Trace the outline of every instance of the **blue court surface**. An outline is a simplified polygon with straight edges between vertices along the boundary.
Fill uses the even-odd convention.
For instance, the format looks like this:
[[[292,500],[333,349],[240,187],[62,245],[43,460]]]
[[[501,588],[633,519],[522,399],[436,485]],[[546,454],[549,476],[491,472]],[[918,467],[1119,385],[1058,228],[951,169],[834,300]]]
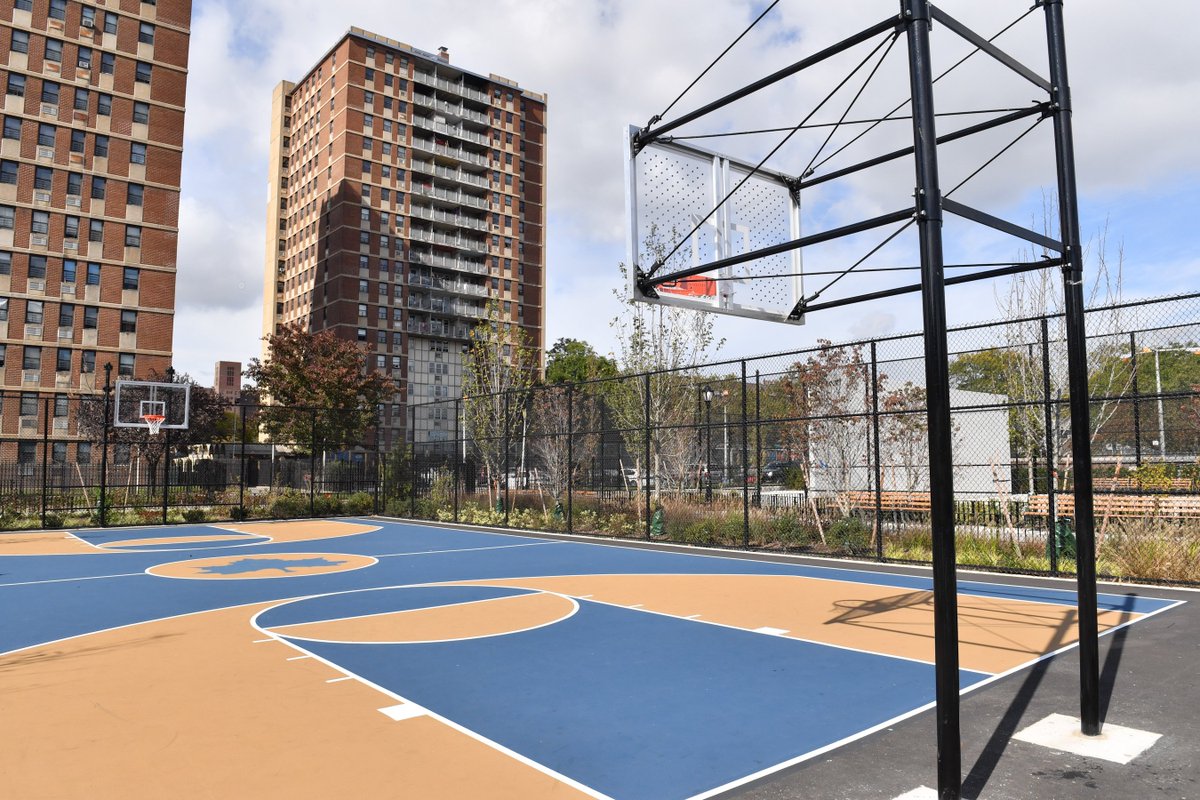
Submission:
[[[924,710],[933,702],[931,580],[923,575],[721,556],[717,553],[645,548],[419,525],[373,518],[278,525],[191,526],[43,534],[9,547],[0,536],[0,665],[37,671],[22,654],[84,646],[98,632],[247,605],[246,637],[276,641],[381,693],[381,706],[395,703],[451,727],[586,796],[654,800],[712,797]],[[1074,644],[1074,591],[961,579],[963,690],[971,690]],[[1107,632],[1169,609],[1177,602],[1133,593],[1100,596],[1101,627]]]

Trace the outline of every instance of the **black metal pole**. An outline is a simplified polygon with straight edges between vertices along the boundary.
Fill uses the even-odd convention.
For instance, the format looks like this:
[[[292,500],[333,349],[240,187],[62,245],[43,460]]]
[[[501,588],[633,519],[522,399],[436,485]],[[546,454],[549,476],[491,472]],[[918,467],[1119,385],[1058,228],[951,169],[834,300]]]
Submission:
[[[409,427],[409,445],[410,457],[409,462],[410,476],[410,518],[415,520],[416,516],[417,472],[416,413],[416,405],[410,403],[408,410],[410,418]]]
[[[456,399],[454,408],[455,418],[455,442],[454,465],[454,522],[459,522],[460,506],[460,489],[463,441],[463,432],[460,425],[461,399]]]
[[[908,45],[915,154],[917,224],[920,242],[932,525],[938,760],[938,800],[956,800],[961,797],[961,762],[959,672],[952,439],[941,224],[942,220],[929,37],[931,19],[928,0],[901,0]]]
[[[245,518],[245,511],[244,498],[246,479],[246,458],[245,454],[246,432],[247,421],[246,416],[246,405],[239,403],[240,416],[239,459],[239,507],[242,518]]]
[[[511,468],[510,461],[511,450],[510,431],[510,393],[505,390],[503,403],[504,421],[503,441],[504,451],[504,525],[508,527],[510,515],[510,491],[511,479],[510,472]]]
[[[1051,83],[1053,87],[1051,97],[1058,185],[1061,238],[1068,263],[1064,267],[1064,301],[1068,363],[1068,380],[1074,477],[1080,665],[1081,729],[1084,736],[1100,735],[1100,717],[1097,601],[1090,417],[1082,256],[1071,113],[1071,104],[1063,19],[1062,0],[1043,0],[1046,23]]]
[[[1135,332],[1130,332],[1130,355],[1133,402],[1133,413],[1135,460],[1136,466],[1140,468],[1142,464],[1141,425],[1140,414],[1140,392],[1138,378],[1138,352]]]
[[[44,530],[46,526],[46,521],[48,498],[49,465],[50,457],[49,433],[51,406],[52,399],[46,396],[43,400],[42,407],[43,419],[41,487],[40,520],[40,527]]]
[[[761,507],[762,487],[762,438],[761,434],[760,371],[756,369],[755,374],[755,461],[758,478],[756,482],[755,501],[756,507]]]
[[[112,393],[111,375],[112,364],[107,362],[104,366],[105,373],[102,436],[101,466],[100,473],[100,496],[98,506],[99,523],[100,527],[107,527],[107,473],[109,434]]]
[[[567,499],[566,518],[565,522],[567,532],[573,532],[573,523],[572,519],[573,507],[574,459],[573,439],[574,423],[573,401],[574,397],[574,384],[568,384],[566,392],[567,396],[567,480],[566,489]]]
[[[706,435],[705,458],[706,481],[705,496],[706,502],[711,503],[713,499],[712,476],[712,425],[711,408],[712,404],[711,400],[706,398],[706,414],[705,427]]]
[[[1059,570],[1058,559],[1058,542],[1056,536],[1056,508],[1057,494],[1055,462],[1056,458],[1054,443],[1053,416],[1053,399],[1051,389],[1049,341],[1049,328],[1047,318],[1043,317],[1041,321],[1043,393],[1043,412],[1045,433],[1047,505],[1047,550],[1049,557],[1051,574],[1057,575]],[[1032,485],[1029,492],[1033,492]]]
[[[642,471],[642,475],[638,477],[642,484],[642,490],[644,497],[644,510],[645,514],[644,529],[646,539],[652,538],[651,502],[650,492],[651,427],[652,422],[651,413],[651,378],[650,373],[645,373],[643,377],[643,385],[645,402],[644,407],[644,467]]]
[[[747,366],[744,358],[741,362],[741,407],[742,457],[743,511],[743,546],[748,548],[750,544],[749,497],[748,468],[748,429]]]
[[[874,518],[876,534],[876,555],[878,560],[882,561],[884,557],[882,502],[882,486],[881,443],[880,439],[881,427],[879,408],[879,384],[877,350],[877,342],[873,340],[870,344],[870,368],[872,420],[874,503]]]
[[[171,456],[171,428],[163,430],[164,440],[162,460],[163,468],[162,513],[162,520],[164,525],[168,524],[169,506],[169,489],[170,485],[169,476],[169,471]]]
[[[310,518],[315,517],[315,487],[317,478],[316,473],[317,424],[317,413],[316,409],[311,409],[311,433],[310,456]]]

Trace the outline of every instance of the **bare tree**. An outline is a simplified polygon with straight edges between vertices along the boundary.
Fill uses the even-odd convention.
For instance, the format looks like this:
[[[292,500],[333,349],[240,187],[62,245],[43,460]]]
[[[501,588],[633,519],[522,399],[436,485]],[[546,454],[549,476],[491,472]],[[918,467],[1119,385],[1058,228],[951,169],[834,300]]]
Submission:
[[[580,392],[568,385],[554,385],[533,389],[531,404],[530,450],[544,484],[556,504],[564,502],[570,483],[578,481],[597,448],[598,438],[597,432],[599,415],[596,399]]]

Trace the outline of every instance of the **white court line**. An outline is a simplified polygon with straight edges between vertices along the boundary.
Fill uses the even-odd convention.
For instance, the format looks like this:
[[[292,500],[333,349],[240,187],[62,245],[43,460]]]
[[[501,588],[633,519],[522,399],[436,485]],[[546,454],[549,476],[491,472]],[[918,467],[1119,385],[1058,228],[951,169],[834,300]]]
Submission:
[[[251,643],[264,643],[273,642],[279,640],[272,638],[268,638],[266,639],[255,640]]]
[[[699,614],[694,614],[684,617],[683,618],[683,619],[692,620],[700,618],[703,615]]]
[[[563,544],[567,542],[551,541],[539,541],[528,543],[467,548],[433,550],[405,552],[379,555],[374,557],[378,559],[393,557],[432,555],[447,553],[460,553],[529,547],[556,544]]]
[[[426,715],[428,712],[423,708],[413,703],[404,703],[398,705],[377,709],[382,713],[395,721],[400,721]]]
[[[520,593],[462,601],[442,603],[434,605],[375,612],[331,618],[324,618],[307,622],[291,623],[274,626],[270,629],[273,633],[276,629],[304,625],[309,625],[366,619],[406,613],[421,612],[432,610],[479,604],[545,593],[538,590],[532,590],[522,587],[503,587],[521,589]],[[361,589],[348,590],[344,593],[410,588],[405,586],[391,586],[389,587],[365,587]],[[291,634],[280,634],[287,636]]]
[[[300,656],[290,657],[285,660],[292,661],[310,658],[312,657],[308,655],[302,655]]]
[[[780,636],[788,633],[789,631],[785,629],[776,628],[774,627],[765,626],[753,630],[752,632]]]
[[[143,572],[126,573],[96,576],[51,579],[6,583],[0,583],[0,588],[4,587],[15,586],[48,584],[62,582],[70,582],[135,576],[147,574]]]
[[[354,676],[345,676],[329,679],[325,681],[327,684],[341,682],[354,679]]]

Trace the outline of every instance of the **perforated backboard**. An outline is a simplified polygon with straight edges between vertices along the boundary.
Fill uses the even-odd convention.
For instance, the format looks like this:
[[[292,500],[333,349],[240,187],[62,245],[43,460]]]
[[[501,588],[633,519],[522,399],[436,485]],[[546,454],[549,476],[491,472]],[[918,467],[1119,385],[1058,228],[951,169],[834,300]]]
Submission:
[[[161,424],[161,429],[186,429],[189,425],[190,399],[190,384],[182,384],[127,380],[118,380],[115,385],[114,402],[114,425],[118,427],[148,427],[144,416],[149,413],[165,417]]]
[[[635,154],[631,141],[638,127],[625,128],[627,243],[631,296],[636,300],[801,325],[803,319],[788,318],[803,295],[801,251],[792,250],[709,271],[655,287],[658,298],[647,297],[636,285],[638,269],[648,273],[656,261],[676,249],[653,275],[660,276],[799,239],[800,233],[800,209],[798,195],[793,195],[786,176],[760,169],[717,209],[717,203],[753,171],[753,166],[691,145],[675,142],[652,142]]]

